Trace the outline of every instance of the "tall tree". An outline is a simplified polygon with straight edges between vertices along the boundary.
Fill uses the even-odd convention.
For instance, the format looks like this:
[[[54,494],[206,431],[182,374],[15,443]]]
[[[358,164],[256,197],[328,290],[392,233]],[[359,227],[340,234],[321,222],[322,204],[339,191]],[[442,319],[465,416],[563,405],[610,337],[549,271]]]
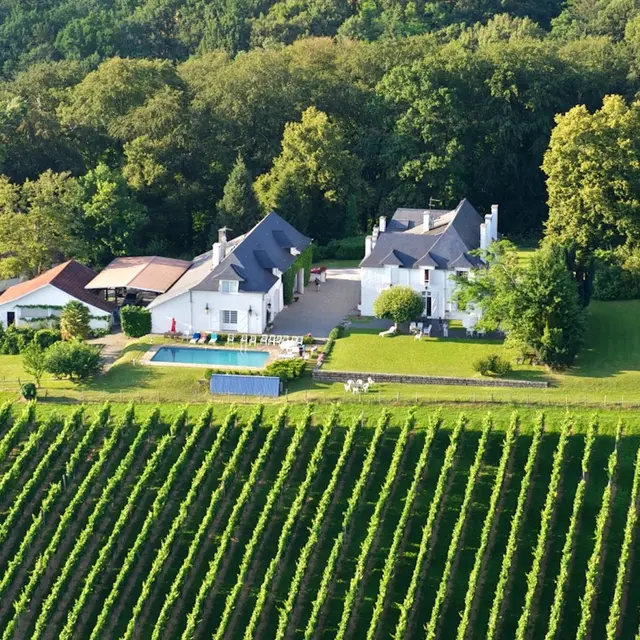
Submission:
[[[507,343],[523,352],[533,351],[540,361],[554,368],[567,366],[573,364],[583,340],[585,325],[584,311],[579,299],[577,287],[566,265],[564,252],[557,246],[547,246],[537,251],[526,266],[520,264],[515,247],[506,240],[492,244],[486,255],[489,267],[475,270],[472,278],[458,278],[459,289],[455,295],[463,308],[472,303],[481,307],[482,315],[479,326],[488,330],[499,329],[507,333]]]
[[[54,264],[77,253],[81,215],[82,191],[77,181],[68,173],[54,173],[46,170],[36,181],[28,180],[21,186],[12,183],[4,176],[0,177],[0,227],[3,231],[0,237],[0,274],[10,277],[20,275],[36,276],[49,268]]]
[[[575,262],[578,267],[586,266],[597,249],[609,249],[622,246],[631,247],[640,244],[640,104],[636,103],[628,106],[621,96],[608,96],[604,101],[601,109],[591,114],[583,105],[575,107],[563,115],[558,116],[542,166],[547,178],[549,213],[545,234],[547,242],[557,243],[575,251]]]
[[[272,169],[256,180],[256,192],[263,209],[276,209],[285,185],[287,190],[300,189],[298,198],[301,202],[308,198],[309,207],[297,216],[301,230],[312,234],[314,238],[321,242],[335,236],[335,230],[343,228],[342,220],[349,195],[361,189],[361,163],[346,147],[346,141],[340,127],[329,119],[328,115],[310,106],[302,115],[301,122],[286,124],[282,142],[282,151],[274,161]]]
[[[242,157],[238,156],[225,185],[222,199],[217,204],[218,224],[232,229],[238,234],[246,232],[257,222],[259,215],[259,210],[253,186],[253,178]]]

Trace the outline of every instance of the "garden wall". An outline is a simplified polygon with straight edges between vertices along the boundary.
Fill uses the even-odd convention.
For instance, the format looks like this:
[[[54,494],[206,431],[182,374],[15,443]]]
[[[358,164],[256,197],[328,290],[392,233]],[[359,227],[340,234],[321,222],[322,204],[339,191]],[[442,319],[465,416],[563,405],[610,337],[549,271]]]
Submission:
[[[361,372],[329,371],[314,368],[312,375],[313,380],[324,382],[345,382],[350,379],[365,379],[370,376],[376,382],[386,382],[408,384],[447,385],[503,387],[537,388],[547,388],[550,383],[543,381],[528,381],[494,378],[470,378],[427,376]]]

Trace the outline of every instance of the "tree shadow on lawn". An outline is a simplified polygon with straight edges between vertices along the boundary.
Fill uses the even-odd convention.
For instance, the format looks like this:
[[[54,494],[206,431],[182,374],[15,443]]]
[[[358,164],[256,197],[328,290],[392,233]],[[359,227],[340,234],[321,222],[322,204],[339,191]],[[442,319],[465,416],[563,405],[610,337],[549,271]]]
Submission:
[[[156,386],[158,377],[155,373],[153,367],[141,365],[134,365],[130,363],[122,363],[115,365],[110,369],[99,377],[83,385],[79,386],[79,391],[107,393],[134,392],[138,389],[147,389]]]

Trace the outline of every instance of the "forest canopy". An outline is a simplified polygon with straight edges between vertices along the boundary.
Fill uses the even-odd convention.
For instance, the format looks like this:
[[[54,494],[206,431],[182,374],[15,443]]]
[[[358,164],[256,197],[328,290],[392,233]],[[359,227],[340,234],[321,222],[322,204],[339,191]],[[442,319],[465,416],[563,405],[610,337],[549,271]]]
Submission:
[[[431,197],[447,208],[467,196],[481,213],[497,202],[501,208],[501,231],[514,238],[541,238],[549,213],[546,177],[541,167],[558,117],[579,105],[586,117],[602,107],[605,96],[612,94],[631,106],[640,87],[640,1],[634,0],[577,0],[565,4],[555,0],[460,0],[422,3],[403,0],[223,0],[214,4],[198,0],[33,0],[0,0],[0,276],[39,272],[62,258],[75,257],[99,268],[116,255],[139,253],[189,257],[207,249],[218,225],[227,224],[240,234],[272,207],[321,244],[366,232],[379,215],[390,214],[398,207],[425,206]],[[545,166],[562,167],[566,160],[557,146]],[[552,195],[572,186],[549,187]]]

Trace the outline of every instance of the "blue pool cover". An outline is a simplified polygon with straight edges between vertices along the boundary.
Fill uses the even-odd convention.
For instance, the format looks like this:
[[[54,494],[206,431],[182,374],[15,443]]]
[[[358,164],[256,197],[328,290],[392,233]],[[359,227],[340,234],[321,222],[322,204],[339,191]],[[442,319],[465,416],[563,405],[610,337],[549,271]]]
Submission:
[[[271,396],[275,397],[279,396],[280,381],[279,377],[224,374],[213,374],[210,383],[210,389],[213,394],[219,394],[263,396]]]

